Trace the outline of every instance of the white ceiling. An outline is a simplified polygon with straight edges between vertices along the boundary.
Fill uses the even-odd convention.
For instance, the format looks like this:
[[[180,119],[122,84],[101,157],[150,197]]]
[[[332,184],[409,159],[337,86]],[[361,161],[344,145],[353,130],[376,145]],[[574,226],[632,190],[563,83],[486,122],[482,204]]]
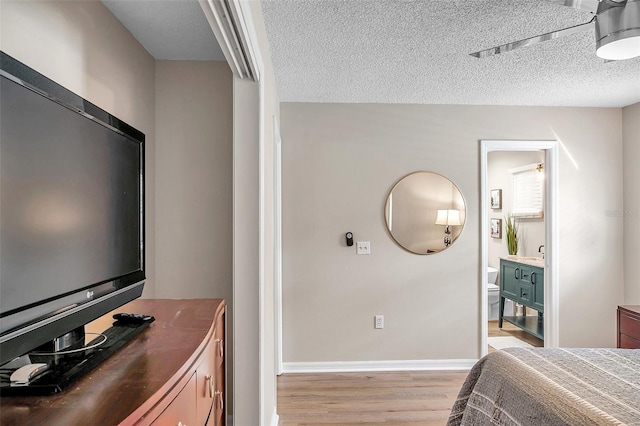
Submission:
[[[197,0],[102,0],[103,3],[156,60],[211,60],[224,61],[225,58],[217,42],[206,18]]]
[[[469,53],[589,21],[591,13],[538,0],[263,0],[262,7],[281,101],[304,102],[459,104],[597,106],[618,107],[640,102],[640,58],[606,63],[595,55],[594,29],[483,59],[472,58]]]
[[[586,22],[593,16],[588,12],[558,5],[542,0],[262,0],[262,8],[281,102],[291,102],[463,104],[490,105],[543,105],[620,107],[640,102],[640,58],[606,63],[595,55],[595,36],[592,30],[522,48],[508,53],[480,59],[467,55],[472,52]],[[101,0],[156,59],[181,60],[225,60],[197,0]]]

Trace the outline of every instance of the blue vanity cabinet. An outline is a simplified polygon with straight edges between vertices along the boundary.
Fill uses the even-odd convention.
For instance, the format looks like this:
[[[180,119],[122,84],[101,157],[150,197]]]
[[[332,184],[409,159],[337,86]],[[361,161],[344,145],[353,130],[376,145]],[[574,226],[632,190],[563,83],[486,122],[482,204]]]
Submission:
[[[535,289],[533,303],[533,308],[539,312],[544,312],[544,268],[533,267],[533,269],[531,277],[531,281]]]
[[[544,339],[543,323],[544,301],[544,268],[521,262],[515,260],[501,259],[500,264],[500,284],[499,327],[502,328],[503,321],[506,321],[517,326],[541,339]],[[511,300],[517,303],[538,311],[538,316],[528,316],[524,315],[504,316],[504,308],[506,300]]]
[[[517,278],[519,271],[518,264],[514,264],[513,262],[501,262],[500,275],[501,279],[500,288],[500,294],[508,299],[515,300],[519,298],[519,282]]]
[[[517,271],[515,275],[518,284],[518,298],[516,301],[521,304],[528,307],[533,307],[535,296],[535,291],[536,289],[534,284],[535,280],[535,273],[529,265],[519,265],[516,269]]]

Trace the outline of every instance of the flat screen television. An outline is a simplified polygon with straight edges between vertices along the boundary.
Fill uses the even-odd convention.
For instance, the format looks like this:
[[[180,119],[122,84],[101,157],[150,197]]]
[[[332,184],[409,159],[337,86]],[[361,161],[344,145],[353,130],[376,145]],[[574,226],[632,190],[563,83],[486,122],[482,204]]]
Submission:
[[[66,334],[140,296],[144,286],[144,134],[4,53],[0,51],[0,366]]]

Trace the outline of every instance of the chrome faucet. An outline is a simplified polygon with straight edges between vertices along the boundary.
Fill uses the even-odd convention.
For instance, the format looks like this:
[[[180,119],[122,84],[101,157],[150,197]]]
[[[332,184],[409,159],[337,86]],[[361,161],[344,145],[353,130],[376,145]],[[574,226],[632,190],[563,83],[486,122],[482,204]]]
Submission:
[[[538,249],[538,252],[541,254],[542,258],[543,260],[544,258],[544,247],[545,247],[544,245],[540,245]]]

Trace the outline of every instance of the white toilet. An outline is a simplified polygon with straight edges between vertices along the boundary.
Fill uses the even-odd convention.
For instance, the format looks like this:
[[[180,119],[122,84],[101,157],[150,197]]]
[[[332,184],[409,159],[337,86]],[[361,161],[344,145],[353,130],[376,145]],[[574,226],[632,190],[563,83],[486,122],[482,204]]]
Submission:
[[[487,278],[488,300],[488,320],[497,320],[499,312],[499,287],[496,283],[498,275],[498,269],[491,267],[487,267]]]

